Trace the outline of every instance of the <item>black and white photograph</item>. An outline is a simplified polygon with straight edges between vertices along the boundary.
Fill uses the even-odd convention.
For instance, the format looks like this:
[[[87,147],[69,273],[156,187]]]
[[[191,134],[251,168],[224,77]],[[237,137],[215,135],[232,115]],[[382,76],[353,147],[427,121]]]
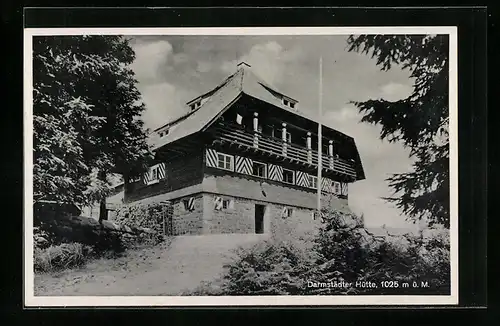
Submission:
[[[25,29],[25,207],[25,304],[42,305],[284,305],[457,304],[458,300],[457,40],[455,27],[267,28],[205,28],[43,29]]]

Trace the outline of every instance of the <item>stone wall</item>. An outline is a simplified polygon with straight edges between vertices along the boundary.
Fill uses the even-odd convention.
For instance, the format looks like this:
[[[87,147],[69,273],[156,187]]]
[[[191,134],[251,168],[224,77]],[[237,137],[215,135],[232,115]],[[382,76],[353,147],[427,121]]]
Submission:
[[[284,206],[282,205],[270,205],[268,209],[270,210],[269,214],[270,218],[272,234],[278,237],[297,236],[301,237],[315,234],[320,225],[320,219],[314,217],[314,210],[288,206],[286,207],[292,207],[293,212],[291,217],[282,217],[281,213]]]
[[[209,234],[236,233],[255,233],[255,203],[248,200],[226,196],[220,196],[224,199],[233,200],[233,207],[219,210],[214,209],[214,198],[219,195],[208,194],[204,194],[205,208],[203,217],[204,229],[204,233]]]
[[[203,194],[199,194],[191,196],[176,199],[172,201],[173,207],[173,235],[181,235],[185,234],[198,235],[203,233],[203,209],[204,205],[203,200]],[[190,197],[194,198],[194,206],[193,210],[186,209],[184,204],[184,200],[188,200]]]
[[[257,202],[269,202],[282,205],[289,205],[311,209],[316,209],[317,205],[317,193],[315,189],[308,189],[301,187],[291,185],[287,185],[282,183],[239,174],[221,173],[218,171],[212,171],[213,174],[205,174],[202,186],[204,192],[220,194],[222,196],[230,196],[251,199]],[[333,194],[324,194],[322,197],[322,206],[341,211],[349,212],[348,201],[346,198],[340,198]]]
[[[314,220],[313,215],[314,210],[291,206],[285,206],[293,208],[292,217],[282,218],[282,211],[285,205],[228,196],[220,196],[224,199],[232,200],[234,205],[230,208],[215,210],[213,205],[214,197],[219,195],[209,194],[204,194],[203,233],[208,234],[235,233],[255,233],[255,205],[260,204],[265,206],[264,221],[264,233],[272,233],[281,235],[294,234],[306,235],[315,232],[320,223],[319,219]]]

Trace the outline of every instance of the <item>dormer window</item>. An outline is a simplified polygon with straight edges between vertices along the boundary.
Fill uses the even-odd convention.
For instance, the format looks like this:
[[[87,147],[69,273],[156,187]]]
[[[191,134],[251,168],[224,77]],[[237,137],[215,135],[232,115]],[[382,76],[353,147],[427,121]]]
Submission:
[[[165,136],[168,135],[169,131],[169,129],[166,129],[159,131],[159,134],[160,138]]]
[[[202,103],[200,102],[202,102],[201,99],[197,101],[190,104],[190,110],[193,111],[197,109],[201,106]]]
[[[283,105],[291,108],[295,108],[296,104],[296,102],[292,100],[285,98],[283,98],[282,101]]]

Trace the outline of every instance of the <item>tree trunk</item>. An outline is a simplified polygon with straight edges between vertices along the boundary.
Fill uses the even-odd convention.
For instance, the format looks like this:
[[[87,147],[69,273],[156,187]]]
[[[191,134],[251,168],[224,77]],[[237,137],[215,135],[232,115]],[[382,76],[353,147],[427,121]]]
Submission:
[[[108,220],[108,212],[106,208],[106,197],[104,197],[100,199],[99,221],[100,223],[104,220]],[[105,181],[106,181],[106,172],[101,171],[98,176],[100,180]]]

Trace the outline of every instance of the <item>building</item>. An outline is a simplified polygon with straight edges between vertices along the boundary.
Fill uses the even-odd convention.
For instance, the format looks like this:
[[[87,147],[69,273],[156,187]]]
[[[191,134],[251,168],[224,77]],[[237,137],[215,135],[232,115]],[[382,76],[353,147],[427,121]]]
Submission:
[[[106,207],[108,219],[113,219],[115,215],[115,210],[124,204],[124,182],[118,182],[112,187],[111,192],[106,199]],[[94,203],[93,205],[89,206],[82,207],[80,214],[80,216],[90,217],[98,220],[100,212],[100,203]]]
[[[140,202],[145,203],[169,201],[173,206],[173,234],[264,233],[284,227],[288,227],[305,231],[313,231],[319,220],[314,212],[317,206],[317,171],[318,157],[317,138],[318,122],[301,111],[299,101],[274,89],[253,73],[250,66],[243,62],[238,65],[238,70],[217,87],[187,103],[190,112],[154,131],[154,149],[156,163],[143,178],[126,182],[124,198],[125,203]],[[322,132],[322,204],[337,210],[348,210],[348,184],[365,178],[359,155],[353,138],[323,125]]]

